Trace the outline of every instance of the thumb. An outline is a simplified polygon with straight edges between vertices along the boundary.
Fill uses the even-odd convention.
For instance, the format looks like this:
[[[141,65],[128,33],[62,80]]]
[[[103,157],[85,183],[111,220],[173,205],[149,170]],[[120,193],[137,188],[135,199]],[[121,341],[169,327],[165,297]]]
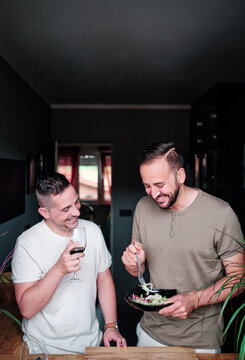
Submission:
[[[142,244],[133,240],[133,242],[132,242],[134,246],[137,250],[142,250],[143,248]]]
[[[75,242],[72,240],[70,240],[65,250],[66,253],[70,253],[71,250],[77,245],[79,245],[79,242]]]

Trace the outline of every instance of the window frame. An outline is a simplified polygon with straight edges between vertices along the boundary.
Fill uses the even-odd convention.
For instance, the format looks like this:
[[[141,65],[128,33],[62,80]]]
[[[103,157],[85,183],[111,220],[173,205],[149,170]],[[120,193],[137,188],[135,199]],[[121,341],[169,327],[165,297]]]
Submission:
[[[110,200],[106,200],[104,194],[104,184],[103,165],[102,158],[103,154],[106,154],[111,156],[111,150],[98,150],[92,149],[88,151],[85,152],[90,154],[85,154],[87,155],[93,155],[98,156],[98,198],[97,200],[87,199],[82,199],[79,193],[79,197],[82,202],[85,202],[89,204],[100,205],[111,205],[111,198]],[[86,153],[82,151],[81,151],[79,155],[80,156]],[[79,186],[79,171],[78,169],[78,188]]]
[[[98,162],[98,199],[95,200],[91,199],[83,199],[80,197],[79,190],[79,173],[80,159],[79,161],[77,175],[77,189],[79,196],[81,202],[85,202],[92,205],[111,205],[112,199],[108,200],[105,199],[104,184],[104,179],[103,162],[102,160],[103,156],[110,155],[111,159],[111,164],[112,162],[112,154],[111,143],[110,145],[106,144],[107,149],[100,149],[100,146],[105,146],[103,145],[97,144],[93,146],[89,146],[88,144],[81,144],[80,147],[79,157],[83,155],[93,155],[97,156]],[[57,171],[60,171],[58,170],[59,164],[59,160],[57,155]],[[78,147],[75,145],[65,145],[65,147]],[[112,169],[111,170],[111,184],[112,182]],[[59,144],[59,146],[64,147],[64,144]],[[112,168],[112,164],[111,167]]]

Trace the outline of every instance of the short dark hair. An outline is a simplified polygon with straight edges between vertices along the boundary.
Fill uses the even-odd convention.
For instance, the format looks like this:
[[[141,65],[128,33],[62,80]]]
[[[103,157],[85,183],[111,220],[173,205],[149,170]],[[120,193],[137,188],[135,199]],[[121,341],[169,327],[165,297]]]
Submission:
[[[55,172],[50,172],[46,174],[45,174],[37,181],[36,188],[36,192],[39,194],[44,196],[54,194],[52,195],[57,195],[63,192],[64,189],[68,187],[70,183],[63,174],[62,174]]]
[[[169,142],[165,142],[153,143],[146,148],[145,149],[141,154],[139,160],[140,166],[144,164],[149,164],[154,161],[154,160],[165,156],[168,163],[171,169],[177,169],[177,170],[183,167],[184,167],[184,159],[182,154],[180,151],[172,141],[167,141]]]

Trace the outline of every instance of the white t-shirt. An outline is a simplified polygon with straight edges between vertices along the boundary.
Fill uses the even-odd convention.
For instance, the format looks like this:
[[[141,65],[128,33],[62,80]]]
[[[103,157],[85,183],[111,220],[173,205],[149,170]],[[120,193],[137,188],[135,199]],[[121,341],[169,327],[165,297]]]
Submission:
[[[76,282],[70,281],[73,274],[71,273],[64,275],[51,300],[42,310],[29,320],[23,318],[23,331],[30,342],[31,339],[40,344],[50,353],[80,353],[84,352],[86,346],[98,346],[101,340],[102,336],[96,316],[96,310],[95,306],[97,293],[97,289],[96,282],[98,273],[107,270],[111,265],[111,256],[106,247],[100,228],[92,222],[84,220],[79,220],[85,226],[87,235],[87,244],[85,255],[80,261],[81,268],[78,273],[80,281]],[[14,283],[28,282],[40,280],[50,269],[57,261],[67,245],[66,238],[55,233],[49,228],[44,220],[23,233],[17,240],[16,246],[12,263],[12,277]],[[33,349],[33,352],[38,352],[38,350]]]

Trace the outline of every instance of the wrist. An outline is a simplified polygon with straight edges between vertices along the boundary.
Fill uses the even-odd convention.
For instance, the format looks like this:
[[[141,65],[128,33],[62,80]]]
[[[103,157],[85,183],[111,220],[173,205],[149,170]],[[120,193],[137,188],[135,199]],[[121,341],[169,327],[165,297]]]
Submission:
[[[58,278],[62,279],[62,278],[66,273],[62,271],[62,267],[60,266],[58,262],[52,267],[52,270]]]
[[[117,330],[118,332],[119,330],[117,322],[108,322],[110,323],[106,323],[104,327],[104,333],[107,329],[112,328],[113,328]]]
[[[191,291],[191,294],[195,295],[194,296],[194,309],[196,310],[198,308],[199,304],[199,300],[200,300],[198,295],[196,291]]]

